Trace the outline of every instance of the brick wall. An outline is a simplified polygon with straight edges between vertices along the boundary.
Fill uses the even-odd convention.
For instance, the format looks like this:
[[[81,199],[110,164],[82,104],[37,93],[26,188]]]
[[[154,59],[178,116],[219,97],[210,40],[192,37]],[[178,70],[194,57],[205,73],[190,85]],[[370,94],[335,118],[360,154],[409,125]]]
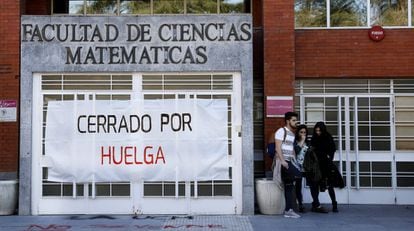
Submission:
[[[19,38],[20,18],[20,5],[19,1],[11,0],[4,0],[1,2],[0,13],[0,100],[15,100],[19,103],[19,74],[20,70],[19,63],[19,52],[20,42]],[[0,177],[6,173],[16,173],[18,166],[18,122],[0,122]]]
[[[414,44],[413,40],[414,36],[414,30],[410,29],[385,29],[385,38],[379,42],[375,42],[369,39],[367,29],[337,30],[323,30],[296,30],[296,78],[316,77],[327,78],[336,78],[359,77],[363,78],[374,77],[414,77]]]
[[[25,7],[26,10],[25,10],[24,14],[27,15],[50,15],[51,13],[51,4],[52,0],[26,0]]]
[[[294,0],[263,0],[263,14],[264,36],[264,96],[289,96],[293,96],[294,92],[295,64],[295,57],[294,6]],[[284,124],[284,119],[265,118],[264,125],[265,123],[265,141],[267,141],[271,133]],[[267,170],[270,166],[269,159],[265,159],[265,163]]]

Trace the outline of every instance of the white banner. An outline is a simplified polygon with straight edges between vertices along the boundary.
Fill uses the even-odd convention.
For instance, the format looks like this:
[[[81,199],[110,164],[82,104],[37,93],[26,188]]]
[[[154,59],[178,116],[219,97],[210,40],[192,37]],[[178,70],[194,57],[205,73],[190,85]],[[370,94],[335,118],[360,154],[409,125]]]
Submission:
[[[46,124],[45,155],[50,163],[48,174],[48,181],[80,182],[137,181],[135,180],[164,181],[223,180],[229,179],[228,146],[227,100],[223,99],[208,100],[204,99],[190,100],[172,100],[118,101],[52,101],[48,103]]]

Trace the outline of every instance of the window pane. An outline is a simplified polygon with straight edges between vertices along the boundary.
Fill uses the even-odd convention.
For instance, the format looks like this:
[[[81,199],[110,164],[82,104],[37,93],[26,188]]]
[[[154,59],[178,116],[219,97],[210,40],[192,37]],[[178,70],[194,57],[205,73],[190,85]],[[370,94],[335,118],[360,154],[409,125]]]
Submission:
[[[397,168],[397,186],[400,187],[414,187],[414,162],[397,162],[396,166]]]
[[[217,5],[217,0],[187,0],[187,13],[192,14],[212,14],[217,13],[218,10]]]
[[[336,111],[326,111],[326,120],[329,121],[338,121],[338,112]]]
[[[394,92],[397,93],[412,93],[414,88],[414,80],[394,80],[394,85],[393,83],[394,88]]]
[[[359,147],[358,146],[359,150],[369,151],[370,150],[369,141],[361,141],[361,138],[358,143]]]
[[[389,111],[371,111],[371,122],[377,123],[380,122],[386,122],[386,124],[389,124],[390,116]]]
[[[397,186],[400,187],[414,187],[414,177],[397,177]]]
[[[366,0],[357,0],[353,1],[347,0],[330,0],[330,8],[331,12],[330,17],[330,22],[332,27],[349,26],[366,26],[367,22],[367,9]]]
[[[390,91],[390,81],[388,80],[370,80],[370,92],[374,93],[381,93],[381,92],[385,93],[389,93]]]
[[[101,184],[96,184],[95,187],[96,192],[96,196],[110,196],[110,184],[103,183]],[[92,192],[92,189],[90,189],[90,192]]]
[[[151,0],[121,0],[120,5],[120,13],[123,14],[151,14]]]
[[[414,97],[404,96],[399,96],[395,98],[395,106],[396,140],[396,144],[397,150],[414,150],[414,125],[413,127],[414,119]]]
[[[87,8],[86,13],[89,14],[116,14],[117,12],[117,0],[87,0],[86,3]]]
[[[43,184],[42,189],[42,195],[45,196],[61,196],[61,185],[59,184]]]
[[[371,187],[371,178],[369,177],[361,177],[359,178],[360,182],[359,183],[361,187]]]
[[[221,0],[220,3],[220,13],[242,13],[246,12],[245,7],[244,0]]]
[[[126,183],[122,184],[112,184],[112,196],[130,196],[130,184]]]
[[[84,1],[82,0],[53,0],[53,13],[56,14],[83,14],[84,12],[83,5],[84,7]]]
[[[392,26],[408,26],[408,5],[407,0],[371,0],[371,25]]]
[[[161,196],[163,195],[162,188],[162,184],[158,184],[156,183],[152,184],[144,183],[144,196]]]
[[[362,80],[356,79],[350,79],[345,82],[342,80],[330,79],[326,79],[325,82],[326,93],[368,93],[368,81],[363,79]]]
[[[218,184],[214,185],[214,196],[232,196],[232,187],[231,183],[229,184]]]
[[[175,196],[175,184],[173,183],[167,183],[169,184],[165,184],[164,187],[164,196]]]
[[[73,185],[71,184],[63,184],[63,196],[72,196],[73,194]]]
[[[153,0],[154,14],[184,14],[184,0]]]
[[[413,174],[414,176],[414,162],[397,162],[397,172],[399,173],[403,172],[407,172]]]
[[[326,0],[295,0],[295,27],[326,27]]]
[[[197,182],[198,196],[213,196],[213,186],[211,181],[199,181],[201,182]],[[195,192],[194,188],[195,186],[194,182],[191,182],[191,195],[192,197],[195,196]]]
[[[388,140],[379,141],[372,141],[371,144],[371,150],[385,151],[389,151],[391,149],[390,142],[391,141],[386,141],[389,140],[390,139],[387,139]]]
[[[369,114],[371,114],[367,111],[358,111],[358,120],[361,125],[361,122],[368,122],[369,120]]]
[[[391,177],[373,177],[372,180],[372,186],[375,187],[390,187],[392,186]]]

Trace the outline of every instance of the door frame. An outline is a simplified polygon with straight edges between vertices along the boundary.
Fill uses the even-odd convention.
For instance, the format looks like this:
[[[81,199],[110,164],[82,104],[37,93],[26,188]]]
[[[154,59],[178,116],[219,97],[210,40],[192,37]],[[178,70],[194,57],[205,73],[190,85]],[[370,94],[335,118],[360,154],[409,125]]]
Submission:
[[[394,97],[389,94],[372,94],[368,95],[360,94],[357,95],[343,94],[312,95],[300,94],[300,102],[301,106],[300,111],[301,121],[305,122],[305,98],[337,98],[337,116],[338,120],[337,125],[338,133],[333,135],[338,137],[338,145],[334,161],[339,161],[339,169],[342,175],[345,176],[346,186],[344,189],[335,189],[337,200],[339,203],[352,204],[376,204],[380,203],[391,204],[395,203],[396,179],[395,158],[395,139],[394,112],[393,108]],[[390,151],[360,151],[358,145],[358,127],[350,125],[352,121],[356,126],[358,123],[358,112],[357,107],[359,98],[389,98],[390,120]],[[391,172],[391,187],[378,188],[370,187],[360,187],[359,176],[360,176],[359,165],[359,161],[376,161],[374,160],[390,162]],[[328,193],[320,193],[320,201],[323,203],[331,203]],[[355,162],[355,187],[351,186],[352,177],[351,162]],[[304,190],[304,198],[307,203],[312,201],[309,190]],[[354,140],[353,139],[354,150],[351,150],[351,129],[352,129]],[[323,105],[323,116],[325,117],[326,105]],[[350,113],[353,109],[354,113],[352,119]],[[344,124],[345,131],[341,130]],[[352,109],[351,102],[354,104]],[[342,119],[342,110],[344,114]],[[344,141],[345,147],[342,146]],[[325,118],[321,119],[325,122]]]

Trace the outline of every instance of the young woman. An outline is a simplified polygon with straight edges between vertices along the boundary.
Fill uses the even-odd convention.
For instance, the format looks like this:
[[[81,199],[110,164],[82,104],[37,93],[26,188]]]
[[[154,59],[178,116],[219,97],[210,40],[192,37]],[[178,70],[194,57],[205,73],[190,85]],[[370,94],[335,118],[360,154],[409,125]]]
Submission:
[[[314,127],[312,139],[311,144],[317,156],[322,177],[322,181],[317,183],[315,181],[311,186],[311,190],[312,196],[314,200],[312,204],[312,211],[319,212],[326,212],[320,206],[318,199],[319,189],[323,192],[327,186],[329,194],[332,202],[332,212],[338,212],[337,203],[334,188],[334,182],[332,182],[328,179],[332,179],[330,176],[333,163],[334,154],[336,150],[335,144],[331,134],[327,131],[326,126],[324,122],[318,122]],[[316,196],[316,202],[314,196]]]
[[[308,150],[309,146],[308,139],[307,141],[308,130],[306,125],[299,125],[296,130],[295,134],[295,138],[294,147],[296,155],[296,164],[298,169],[302,172],[302,176],[305,176],[305,171],[303,167],[303,163],[305,158],[305,155]],[[302,184],[302,178],[298,178],[297,180],[296,178],[295,185],[296,197],[298,204],[299,208],[299,212],[305,212],[304,206],[303,205]]]

